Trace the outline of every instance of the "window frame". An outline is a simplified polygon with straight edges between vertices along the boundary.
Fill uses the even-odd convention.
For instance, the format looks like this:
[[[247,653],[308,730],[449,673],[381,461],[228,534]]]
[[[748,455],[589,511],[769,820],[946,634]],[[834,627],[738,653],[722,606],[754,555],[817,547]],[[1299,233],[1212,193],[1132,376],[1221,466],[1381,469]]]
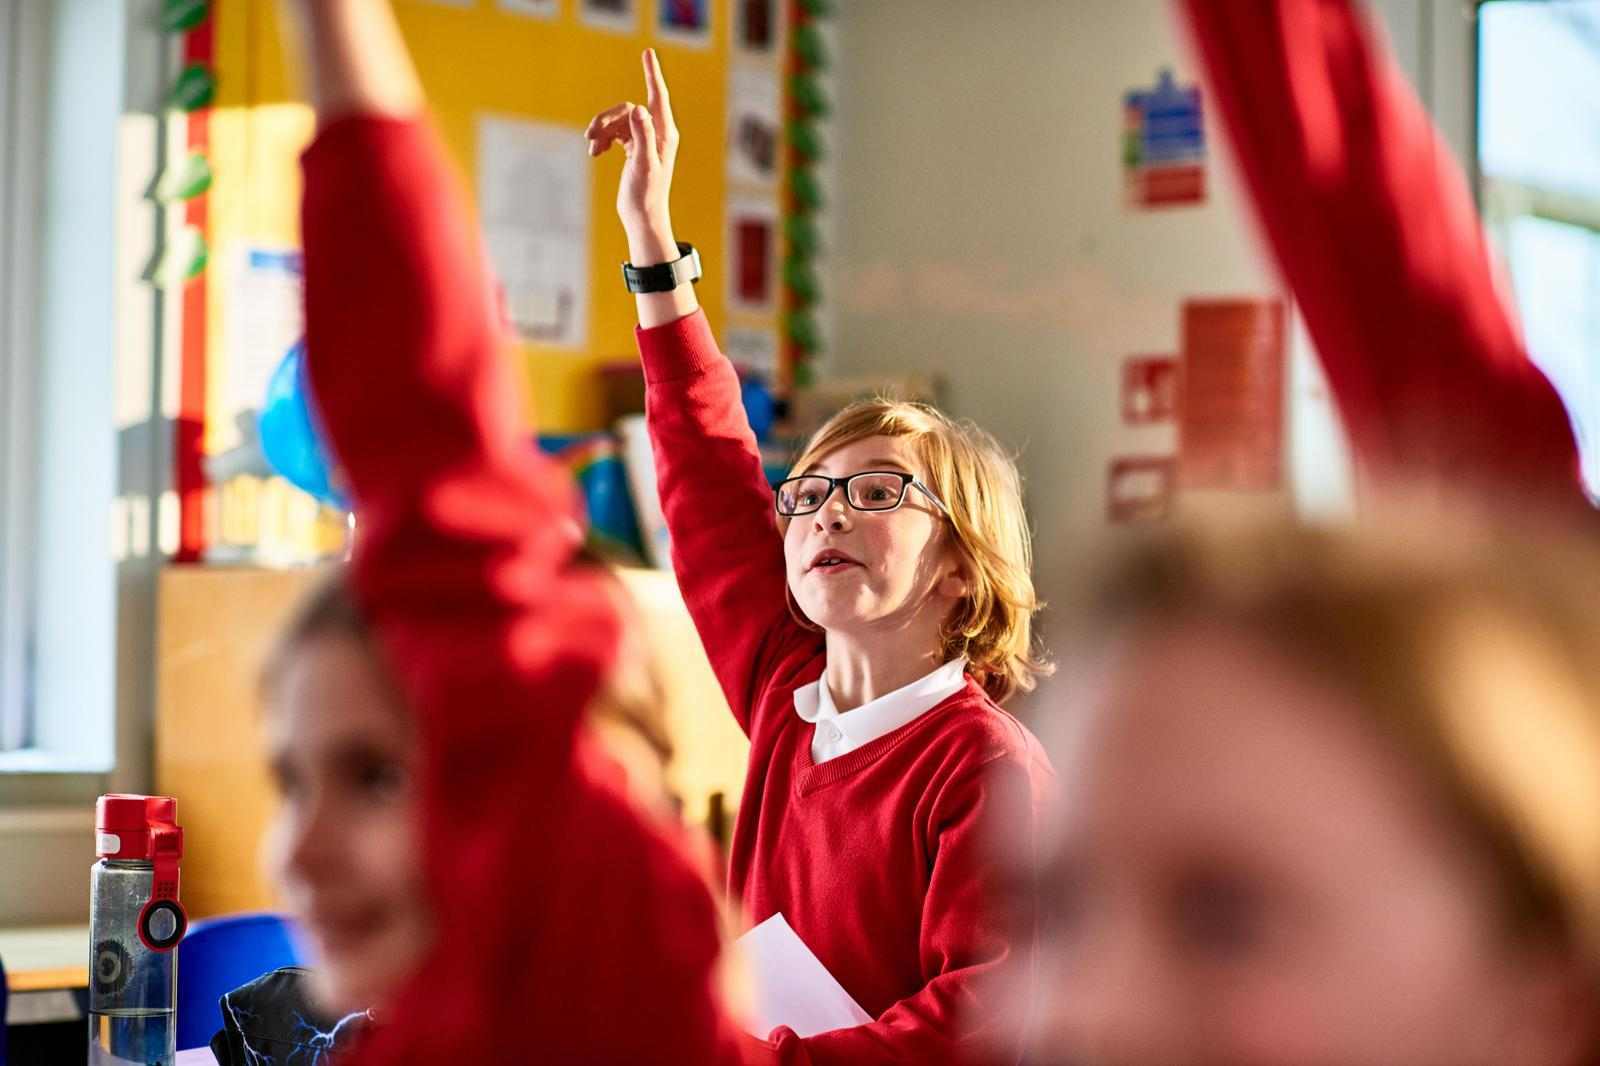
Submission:
[[[48,7],[23,0],[0,0],[0,753],[27,748],[33,737],[33,657],[35,614],[34,548],[38,526],[36,471],[37,419],[38,286],[46,126],[44,110],[34,105],[46,92],[49,37]]]

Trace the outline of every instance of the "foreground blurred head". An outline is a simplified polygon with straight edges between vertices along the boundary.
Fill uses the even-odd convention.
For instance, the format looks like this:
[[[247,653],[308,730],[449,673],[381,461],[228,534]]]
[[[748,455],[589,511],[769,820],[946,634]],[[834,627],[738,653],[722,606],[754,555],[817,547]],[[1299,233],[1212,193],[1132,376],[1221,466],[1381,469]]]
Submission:
[[[341,1013],[379,1006],[418,968],[432,943],[435,926],[420,846],[422,815],[416,783],[420,756],[415,720],[397,688],[340,570],[330,575],[308,596],[281,635],[264,673],[264,730],[271,770],[282,799],[264,847],[265,864],[285,908],[301,923],[314,956],[313,989],[323,1007]],[[589,709],[589,726],[624,778],[637,807],[673,818],[662,772],[671,754],[662,722],[662,687],[625,588],[611,579],[625,625],[620,655]],[[601,569],[599,561],[585,556],[579,564]]]
[[[1038,869],[1045,908],[1043,986],[1032,1037],[1035,1063],[1405,1066],[1563,1066],[1596,1063],[1600,932],[1600,553],[1566,538],[1398,520],[1361,534],[1279,526],[1215,533],[1192,530],[1160,534],[1100,569],[1078,619],[1052,753],[1065,792]]]

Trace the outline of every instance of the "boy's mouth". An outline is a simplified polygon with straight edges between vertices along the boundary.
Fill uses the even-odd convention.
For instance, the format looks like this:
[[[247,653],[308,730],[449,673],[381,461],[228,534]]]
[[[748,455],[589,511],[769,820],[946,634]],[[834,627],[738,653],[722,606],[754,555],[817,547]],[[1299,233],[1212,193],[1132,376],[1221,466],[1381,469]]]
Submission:
[[[818,571],[824,573],[838,573],[851,567],[862,566],[860,562],[851,556],[837,549],[828,548],[818,552],[807,567],[807,572]]]
[[[363,908],[315,911],[306,916],[306,923],[325,949],[336,952],[345,952],[359,947],[381,929],[384,923],[384,916],[380,908],[369,907]]]

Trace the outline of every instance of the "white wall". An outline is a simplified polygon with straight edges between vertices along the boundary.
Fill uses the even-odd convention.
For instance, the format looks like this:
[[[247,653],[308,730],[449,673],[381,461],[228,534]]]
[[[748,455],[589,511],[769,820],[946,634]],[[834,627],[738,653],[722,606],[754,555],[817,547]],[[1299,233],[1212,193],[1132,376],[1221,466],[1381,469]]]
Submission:
[[[1179,302],[1187,297],[1268,295],[1277,288],[1238,196],[1218,128],[1208,115],[1209,196],[1202,206],[1134,213],[1124,206],[1119,144],[1123,93],[1152,84],[1163,66],[1189,84],[1195,73],[1165,0],[873,0],[836,5],[839,101],[832,134],[839,190],[832,247],[834,336],[822,369],[840,376],[931,369],[946,379],[946,405],[1019,448],[1038,545],[1038,582],[1048,600],[1062,587],[1072,555],[1104,528],[1107,465],[1114,455],[1171,453],[1176,429],[1122,426],[1117,377],[1125,356],[1179,351]],[[1451,140],[1469,146],[1471,27],[1453,0],[1388,0],[1381,4],[1403,65],[1428,81],[1423,95],[1445,102]],[[1347,459],[1317,371],[1302,337],[1291,345],[1289,463],[1291,488],[1307,511],[1338,509],[1348,498]]]

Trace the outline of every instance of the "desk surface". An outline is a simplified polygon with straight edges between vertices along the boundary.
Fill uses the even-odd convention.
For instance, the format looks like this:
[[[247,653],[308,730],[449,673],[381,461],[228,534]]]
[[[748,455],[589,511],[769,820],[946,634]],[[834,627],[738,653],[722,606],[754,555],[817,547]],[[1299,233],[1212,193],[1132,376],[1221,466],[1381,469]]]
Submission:
[[[7,985],[12,992],[82,988],[87,987],[90,932],[87,925],[0,928],[0,962],[5,968]]]

